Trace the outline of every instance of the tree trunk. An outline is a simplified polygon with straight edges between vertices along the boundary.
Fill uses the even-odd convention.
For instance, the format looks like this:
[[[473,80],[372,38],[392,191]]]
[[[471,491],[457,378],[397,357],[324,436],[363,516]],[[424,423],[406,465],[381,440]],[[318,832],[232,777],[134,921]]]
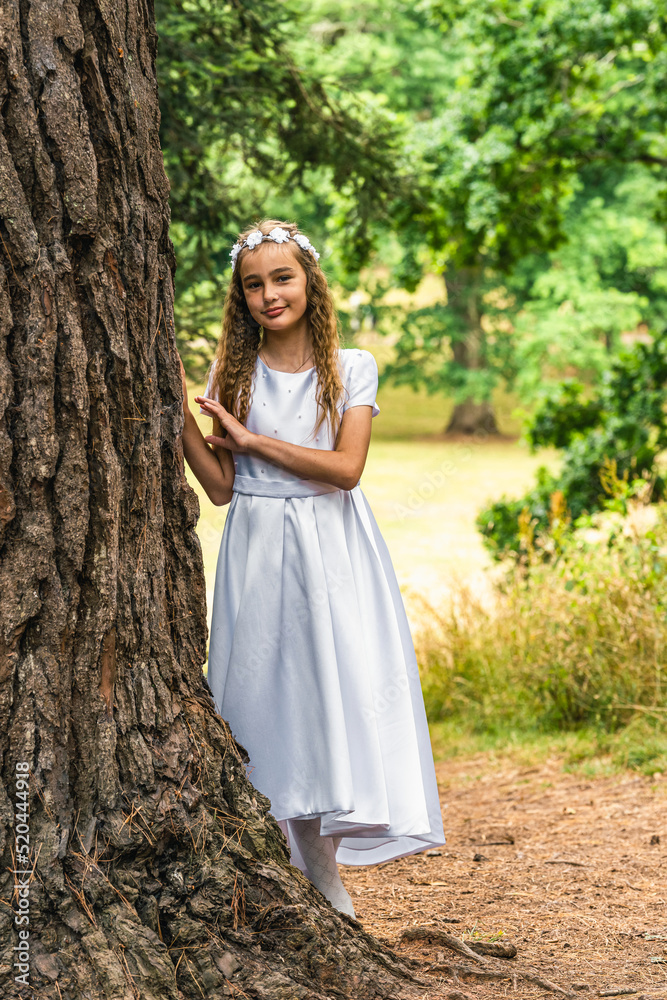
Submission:
[[[0,986],[3,996],[63,1000],[173,1000],[203,997],[377,997],[425,995],[411,972],[349,918],[338,914],[290,863],[287,845],[263,798],[246,778],[247,756],[216,711],[201,669],[206,647],[205,591],[201,550],[195,531],[199,506],[183,475],[181,389],[173,326],[173,256],[168,234],[168,188],[159,147],[155,60],[157,39],[151,3],[133,0],[118,5],[102,0],[4,0],[0,12],[0,505],[0,756],[3,782],[0,792]]]
[[[455,363],[467,373],[484,368],[484,331],[481,325],[481,305],[479,296],[480,268],[469,267],[445,275],[447,298],[447,308],[458,315],[464,335],[453,341],[451,345]],[[492,403],[488,400],[477,403],[471,396],[455,406],[445,433],[472,435],[477,434],[499,434]]]
[[[495,416],[492,406],[489,402],[476,403],[470,398],[455,406],[446,429],[447,434],[475,435],[479,437],[487,435],[495,435],[499,433]]]

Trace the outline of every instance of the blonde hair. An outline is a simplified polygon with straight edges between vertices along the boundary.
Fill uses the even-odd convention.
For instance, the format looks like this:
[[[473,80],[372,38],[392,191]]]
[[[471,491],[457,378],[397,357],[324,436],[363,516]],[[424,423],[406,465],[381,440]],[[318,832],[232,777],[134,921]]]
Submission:
[[[245,425],[250,407],[251,383],[258,353],[262,345],[262,328],[252,317],[247,306],[241,279],[241,261],[248,250],[245,246],[239,253],[225,298],[221,336],[216,350],[213,385],[223,406]],[[325,276],[315,257],[291,239],[286,243],[306,273],[307,318],[313,343],[313,357],[318,379],[317,400],[319,415],[313,434],[317,432],[326,418],[335,438],[341,424],[337,406],[345,389],[339,370],[337,353],[340,346],[340,334],[333,299]],[[260,230],[265,236],[276,226],[288,231],[291,236],[299,232],[297,224],[274,220],[263,220],[240,234],[238,240],[242,243],[252,231]]]

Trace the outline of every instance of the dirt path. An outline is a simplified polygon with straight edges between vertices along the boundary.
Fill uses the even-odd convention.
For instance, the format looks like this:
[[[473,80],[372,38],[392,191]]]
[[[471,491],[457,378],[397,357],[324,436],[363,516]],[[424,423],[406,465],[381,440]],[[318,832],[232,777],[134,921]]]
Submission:
[[[655,1000],[667,1000],[667,776],[642,777],[632,773],[588,780],[562,771],[562,761],[553,759],[540,766],[520,768],[487,755],[441,763],[436,767],[448,843],[438,855],[419,854],[371,868],[340,868],[363,927],[393,945],[402,929],[417,925],[442,929],[468,941],[496,939],[516,944],[516,960],[492,959],[492,969],[528,968],[576,995],[599,995],[600,990],[632,989]],[[555,996],[540,987],[520,981],[480,982],[435,972],[429,974],[441,989],[441,996],[487,1000]],[[399,944],[396,952],[440,964],[467,961],[430,941]]]

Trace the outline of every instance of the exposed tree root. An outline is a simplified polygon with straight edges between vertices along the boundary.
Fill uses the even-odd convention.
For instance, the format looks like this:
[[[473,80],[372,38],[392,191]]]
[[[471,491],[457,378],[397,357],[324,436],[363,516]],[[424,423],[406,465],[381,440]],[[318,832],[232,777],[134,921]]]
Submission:
[[[516,946],[508,942],[495,941],[495,942],[476,941],[470,943],[471,950],[480,955],[499,958],[510,959],[516,958],[517,950]]]
[[[402,931],[396,942],[396,946],[407,940],[430,940],[460,954],[484,966],[484,970],[462,964],[437,962],[425,967],[424,971],[451,975],[455,980],[468,978],[480,981],[491,981],[510,980],[514,989],[519,981],[536,985],[550,992],[567,997],[577,996],[572,990],[566,990],[529,969],[524,969],[513,964],[511,968],[501,969],[493,967],[489,960],[476,953],[470,946],[447,932],[431,927],[411,927]],[[514,957],[516,949],[511,945],[503,957]]]
[[[550,992],[567,997],[573,997],[578,995],[571,990],[567,990],[529,970],[513,967],[509,969],[501,970],[472,968],[458,963],[435,963],[425,968],[424,971],[434,973],[445,973],[450,975],[455,979],[463,978],[474,979],[480,981],[497,981],[504,980],[512,982],[513,988],[521,981],[536,985]]]
[[[468,958],[480,963],[485,963],[485,959],[476,953],[466,944],[455,936],[436,928],[426,927],[411,927],[403,930],[399,935],[396,942],[397,946],[407,940],[431,940],[463,955]]]

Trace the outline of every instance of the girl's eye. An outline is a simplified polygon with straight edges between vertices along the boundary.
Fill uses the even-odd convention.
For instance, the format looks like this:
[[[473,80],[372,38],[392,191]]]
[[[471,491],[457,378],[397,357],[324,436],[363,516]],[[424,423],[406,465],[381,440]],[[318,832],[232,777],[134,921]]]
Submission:
[[[251,290],[261,287],[261,282],[257,281],[253,281],[246,284],[245,287],[246,289]],[[276,281],[282,283],[290,281],[292,277],[291,275],[281,275],[277,277]]]

